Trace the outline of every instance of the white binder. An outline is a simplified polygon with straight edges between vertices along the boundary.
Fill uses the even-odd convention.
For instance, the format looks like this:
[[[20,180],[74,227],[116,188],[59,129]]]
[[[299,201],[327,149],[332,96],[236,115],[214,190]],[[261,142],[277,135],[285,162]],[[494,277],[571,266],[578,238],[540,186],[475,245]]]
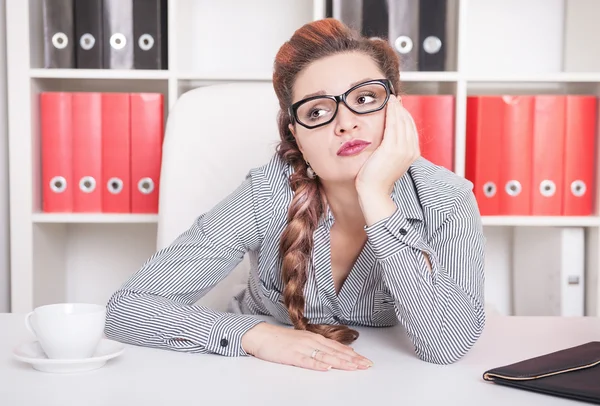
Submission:
[[[585,311],[585,229],[581,227],[558,227],[554,228],[534,227],[518,227],[514,229],[513,242],[513,307],[514,315],[533,316],[583,316]]]

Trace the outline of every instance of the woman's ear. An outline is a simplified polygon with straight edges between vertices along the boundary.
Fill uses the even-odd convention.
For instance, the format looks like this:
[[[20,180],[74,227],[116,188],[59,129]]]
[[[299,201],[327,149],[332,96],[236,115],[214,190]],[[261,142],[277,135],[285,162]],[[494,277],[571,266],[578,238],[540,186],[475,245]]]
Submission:
[[[297,145],[300,151],[303,153],[303,149],[299,139],[296,135],[295,132],[295,128],[292,124],[288,124],[288,127],[291,133],[295,139]]]

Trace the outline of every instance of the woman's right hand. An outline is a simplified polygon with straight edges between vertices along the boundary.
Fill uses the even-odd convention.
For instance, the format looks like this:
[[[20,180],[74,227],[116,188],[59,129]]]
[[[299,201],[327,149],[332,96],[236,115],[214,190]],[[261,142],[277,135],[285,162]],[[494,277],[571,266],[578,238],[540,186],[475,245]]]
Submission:
[[[246,332],[242,338],[242,346],[247,353],[255,357],[268,361],[322,371],[326,371],[332,368],[343,370],[349,370],[366,369],[373,365],[371,361],[357,353],[350,347],[334,340],[328,339],[319,334],[282,327],[262,322]],[[315,350],[318,350],[314,358],[311,357]]]

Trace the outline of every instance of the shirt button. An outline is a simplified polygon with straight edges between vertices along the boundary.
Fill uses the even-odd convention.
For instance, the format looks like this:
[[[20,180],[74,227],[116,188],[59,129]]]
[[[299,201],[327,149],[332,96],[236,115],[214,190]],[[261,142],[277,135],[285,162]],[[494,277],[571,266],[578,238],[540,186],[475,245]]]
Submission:
[[[401,235],[405,235],[407,234],[407,230],[403,228],[402,227],[399,231],[399,232]]]
[[[224,339],[221,339],[220,344],[222,347],[226,347],[229,343],[227,339],[226,338],[222,338]]]

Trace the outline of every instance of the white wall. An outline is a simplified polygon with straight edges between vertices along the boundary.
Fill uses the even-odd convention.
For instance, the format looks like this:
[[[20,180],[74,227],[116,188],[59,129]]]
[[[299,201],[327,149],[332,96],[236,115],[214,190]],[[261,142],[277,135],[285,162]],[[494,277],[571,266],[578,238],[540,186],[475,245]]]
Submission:
[[[10,276],[9,261],[9,225],[8,182],[8,158],[7,107],[6,68],[6,35],[5,12],[5,0],[0,0],[0,312],[8,312],[10,300],[9,293]]]

